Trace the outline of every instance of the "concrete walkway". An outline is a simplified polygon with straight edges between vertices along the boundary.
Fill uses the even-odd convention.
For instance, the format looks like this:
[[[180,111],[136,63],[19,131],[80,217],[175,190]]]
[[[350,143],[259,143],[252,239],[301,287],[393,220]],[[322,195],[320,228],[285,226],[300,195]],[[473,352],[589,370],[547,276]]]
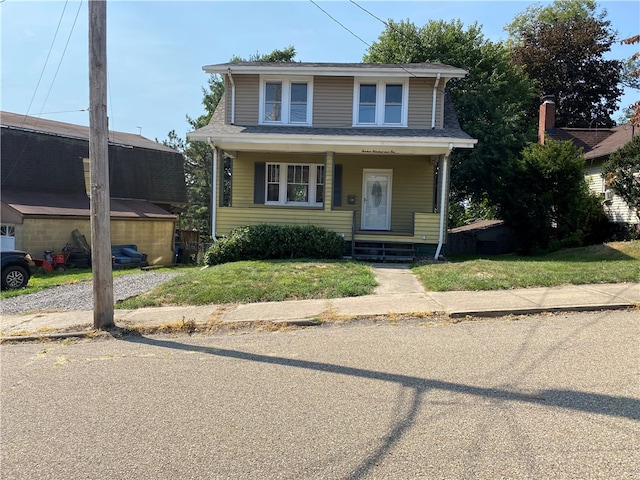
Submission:
[[[602,310],[640,307],[640,283],[605,284],[485,291],[426,292],[407,265],[374,265],[373,270],[379,284],[373,295],[323,300],[305,300],[226,305],[210,305],[187,307],[163,307],[115,311],[115,324],[120,327],[141,326],[145,327],[178,326],[182,323],[193,322],[198,325],[260,321],[294,323],[302,324],[320,320],[391,315],[423,316],[439,314],[451,317],[516,315],[558,311]],[[14,315],[3,315],[0,319],[0,337],[39,336],[63,332],[88,332],[92,330],[93,311],[71,311],[67,312],[36,312]]]

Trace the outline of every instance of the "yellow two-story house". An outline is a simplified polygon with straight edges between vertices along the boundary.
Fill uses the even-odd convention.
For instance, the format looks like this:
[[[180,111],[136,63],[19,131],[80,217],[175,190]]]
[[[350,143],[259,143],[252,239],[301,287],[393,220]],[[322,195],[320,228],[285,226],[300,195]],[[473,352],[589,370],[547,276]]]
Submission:
[[[357,258],[413,257],[417,255],[439,255],[445,239],[450,156],[454,148],[473,148],[476,141],[460,129],[453,106],[446,93],[447,81],[467,75],[464,70],[440,64],[287,63],[236,62],[205,66],[203,71],[224,77],[225,92],[208,125],[188,135],[189,139],[209,142],[214,150],[212,232],[214,237],[224,236],[234,227],[260,223],[289,224],[315,224],[331,229],[345,238],[351,255]],[[223,169],[223,159],[231,159],[231,168]]]

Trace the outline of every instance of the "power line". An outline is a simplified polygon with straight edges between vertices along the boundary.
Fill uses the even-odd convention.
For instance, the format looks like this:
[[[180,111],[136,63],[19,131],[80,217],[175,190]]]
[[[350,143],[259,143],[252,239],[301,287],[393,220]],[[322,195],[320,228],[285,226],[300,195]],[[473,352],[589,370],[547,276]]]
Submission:
[[[388,29],[393,31],[402,37],[406,40],[412,42],[415,46],[419,48],[423,46],[423,41],[420,37],[416,38],[410,38],[402,31],[397,29],[394,25],[383,20],[353,0],[349,0],[352,4],[356,6],[360,9],[380,22]]]
[[[43,101],[41,109],[38,117],[42,116],[42,111],[51,92],[61,65],[77,20],[83,0],[81,0],[70,32],[62,54],[60,58],[59,63],[44,101]],[[54,44],[62,21],[68,0],[66,0],[64,8],[53,40],[37,85],[27,111],[24,116],[21,125],[23,127],[36,94]],[[10,171],[5,176],[3,183],[11,176],[18,166],[30,141],[31,137],[28,137],[25,141],[22,149]]]
[[[348,32],[370,48],[376,48],[376,46],[370,44],[364,40],[344,25],[325,10],[320,7],[314,0],[308,0],[335,22]],[[412,72],[408,70],[405,66],[397,62],[390,62],[394,65],[420,81],[425,82],[424,78],[419,77]],[[352,2],[357,6],[377,19],[386,25],[386,23],[356,3]],[[444,89],[440,88],[438,89],[442,92],[444,92]]]
[[[349,0],[350,2],[368,14],[382,23],[388,28],[391,26],[385,21],[381,19],[368,10],[363,7],[354,1],[353,0]]]
[[[325,10],[321,7],[313,0],[308,0],[335,22],[352,35],[358,39],[363,43],[369,47],[371,48],[371,45],[360,37],[347,27],[335,18]]]
[[[70,31],[63,51],[49,89],[45,98],[43,102],[41,111],[43,110],[47,100],[50,94],[56,79],[66,52],[68,46],[76,24],[79,15],[83,0],[81,0],[79,3],[78,9],[73,23]]]
[[[24,115],[22,126],[26,120],[36,95],[42,79],[49,59],[52,52],[55,41],[61,25],[68,2],[67,0],[64,6],[52,41],[46,58],[38,80],[28,107]]]

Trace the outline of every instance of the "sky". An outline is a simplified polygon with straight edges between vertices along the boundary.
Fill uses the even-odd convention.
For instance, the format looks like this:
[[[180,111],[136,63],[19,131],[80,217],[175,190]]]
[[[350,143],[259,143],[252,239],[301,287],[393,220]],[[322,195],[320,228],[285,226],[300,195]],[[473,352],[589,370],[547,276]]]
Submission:
[[[316,1],[326,14],[310,1],[143,1],[109,0],[107,6],[107,30],[108,112],[110,129],[135,134],[163,141],[172,129],[183,139],[190,129],[185,116],[196,117],[204,113],[202,101],[208,78],[202,66],[227,62],[235,55],[246,58],[255,53],[264,54],[293,44],[297,53],[295,60],[313,62],[358,62],[385,28],[383,23],[350,1]],[[82,125],[89,124],[88,23],[88,0],[48,1],[0,0],[0,110]],[[461,20],[465,26],[478,21],[485,37],[493,41],[507,39],[503,28],[534,1],[424,1],[360,1],[356,2],[381,20],[409,20],[419,27],[431,20]],[[640,1],[599,1],[599,7],[607,10],[607,17],[622,39],[640,33]],[[607,58],[626,59],[638,50],[638,45],[616,45]],[[626,107],[640,98],[638,90],[626,90],[620,106]],[[339,21],[353,33],[340,26]]]

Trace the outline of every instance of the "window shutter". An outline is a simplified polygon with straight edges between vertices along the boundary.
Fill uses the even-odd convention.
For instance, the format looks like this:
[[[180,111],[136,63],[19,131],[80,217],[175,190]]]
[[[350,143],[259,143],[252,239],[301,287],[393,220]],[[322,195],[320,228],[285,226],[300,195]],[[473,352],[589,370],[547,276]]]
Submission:
[[[266,162],[256,162],[254,168],[254,204],[265,204],[265,190],[266,168]]]
[[[342,165],[336,164],[334,165],[333,180],[333,206],[341,206],[342,194]]]

